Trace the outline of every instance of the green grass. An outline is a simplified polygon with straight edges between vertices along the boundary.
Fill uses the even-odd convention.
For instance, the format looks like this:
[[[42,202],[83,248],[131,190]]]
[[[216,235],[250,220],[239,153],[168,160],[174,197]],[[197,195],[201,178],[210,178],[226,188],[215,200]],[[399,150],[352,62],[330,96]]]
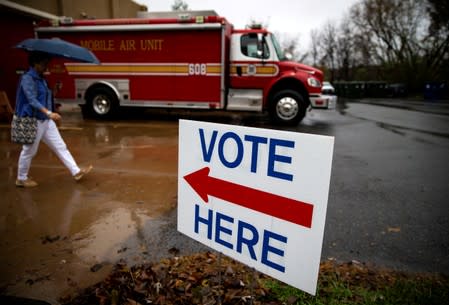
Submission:
[[[360,269],[355,271],[344,268],[343,272],[334,267],[332,270],[322,270],[320,274],[316,296],[313,296],[292,287],[271,279],[264,279],[262,285],[270,291],[269,295],[271,300],[276,301],[280,301],[284,304],[305,305],[336,305],[346,304],[350,305],[354,304],[375,305],[438,305],[449,304],[449,280],[447,277],[436,275],[405,274],[391,271],[377,271]]]

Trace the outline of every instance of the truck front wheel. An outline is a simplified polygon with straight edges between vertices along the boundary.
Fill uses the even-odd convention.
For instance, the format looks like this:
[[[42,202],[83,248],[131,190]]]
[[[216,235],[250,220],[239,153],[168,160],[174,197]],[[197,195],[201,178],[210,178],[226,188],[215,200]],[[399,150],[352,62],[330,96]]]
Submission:
[[[87,106],[91,115],[96,118],[101,119],[111,118],[116,111],[118,107],[118,100],[116,96],[112,90],[108,88],[96,88],[88,95],[87,102]]]
[[[304,117],[306,113],[307,108],[306,104],[302,95],[295,91],[291,90],[284,90],[275,94],[271,100],[269,112],[272,119],[275,123],[279,123],[285,125],[297,125]]]

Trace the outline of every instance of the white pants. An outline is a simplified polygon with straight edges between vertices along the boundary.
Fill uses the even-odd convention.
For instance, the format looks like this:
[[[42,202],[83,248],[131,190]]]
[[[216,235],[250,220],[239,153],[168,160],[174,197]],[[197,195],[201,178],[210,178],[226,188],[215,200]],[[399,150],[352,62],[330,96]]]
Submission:
[[[28,179],[28,174],[31,164],[33,158],[36,154],[41,140],[52,150],[68,169],[73,177],[77,173],[81,170],[80,169],[73,158],[61,136],[55,122],[52,120],[38,121],[38,125],[36,138],[33,144],[26,144],[22,146],[22,150],[19,157],[17,179],[22,180]]]

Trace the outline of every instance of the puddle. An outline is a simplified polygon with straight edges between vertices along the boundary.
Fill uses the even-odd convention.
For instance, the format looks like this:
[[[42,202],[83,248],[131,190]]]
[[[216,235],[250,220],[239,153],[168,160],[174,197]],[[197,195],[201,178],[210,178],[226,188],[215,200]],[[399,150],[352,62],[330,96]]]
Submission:
[[[97,264],[112,263],[123,260],[132,265],[137,262],[141,262],[151,258],[149,247],[149,241],[152,235],[158,232],[161,221],[148,216],[143,210],[130,210],[122,208],[118,208],[103,216],[85,230],[73,236],[73,242],[74,252],[80,259],[93,265]]]
[[[14,184],[20,147],[9,143],[9,128],[0,128],[0,191],[2,195],[2,212],[0,216],[0,259],[2,263],[0,273],[0,293],[43,300],[55,305],[60,296],[73,292],[101,281],[111,270],[114,263],[124,260],[131,265],[151,261],[169,256],[162,234],[176,234],[176,225],[172,214],[176,207],[177,183],[177,122],[159,123],[85,123],[82,128],[74,128],[79,123],[75,120],[60,131],[72,154],[80,165],[93,164],[95,168],[80,183],[76,183],[61,163],[45,145],[41,145],[31,167],[30,175],[39,183],[38,187],[31,189],[16,188]]]

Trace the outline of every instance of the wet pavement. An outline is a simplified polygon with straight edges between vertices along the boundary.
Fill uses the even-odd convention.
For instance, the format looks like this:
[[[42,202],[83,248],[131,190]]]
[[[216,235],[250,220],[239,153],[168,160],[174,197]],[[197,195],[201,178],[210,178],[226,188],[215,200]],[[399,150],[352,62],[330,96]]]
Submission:
[[[409,99],[385,98],[365,98],[363,99],[355,99],[349,100],[353,103],[362,103],[387,107],[409,110],[442,115],[449,115],[449,100],[431,100]]]
[[[103,122],[84,122],[78,113],[65,113],[61,133],[74,157],[80,165],[94,164],[94,170],[80,182],[75,182],[63,165],[43,143],[33,161],[30,174],[40,185],[36,188],[25,189],[14,187],[20,145],[9,144],[9,127],[5,124],[0,127],[1,146],[0,153],[0,192],[3,198],[0,219],[0,258],[1,262],[0,283],[0,293],[40,299],[55,304],[59,296],[98,282],[111,270],[112,264],[121,259],[132,265],[156,260],[178,252],[181,244],[184,254],[198,251],[202,246],[176,233],[175,209],[177,202],[177,124],[173,122]],[[165,240],[170,234],[175,236]]]
[[[0,293],[38,299],[55,304],[60,296],[77,291],[103,279],[118,260],[125,260],[129,265],[150,262],[175,255],[185,255],[207,249],[176,231],[178,136],[178,118],[184,118],[267,128],[275,128],[264,115],[237,113],[152,111],[148,113],[139,109],[130,110],[123,118],[108,122],[83,120],[78,109],[64,109],[61,133],[79,165],[94,164],[94,170],[77,184],[58,160],[43,143],[33,162],[30,174],[40,185],[35,189],[22,189],[14,187],[20,146],[10,143],[9,124],[0,124],[0,190],[2,211],[0,215]],[[338,105],[337,110],[310,112],[301,124],[284,130],[336,136],[334,157],[322,259],[333,258],[345,261],[355,260],[408,271],[449,272],[449,213],[446,205],[448,192],[448,171],[447,154],[449,147],[448,116],[416,111],[394,110],[384,107],[354,103]]]

